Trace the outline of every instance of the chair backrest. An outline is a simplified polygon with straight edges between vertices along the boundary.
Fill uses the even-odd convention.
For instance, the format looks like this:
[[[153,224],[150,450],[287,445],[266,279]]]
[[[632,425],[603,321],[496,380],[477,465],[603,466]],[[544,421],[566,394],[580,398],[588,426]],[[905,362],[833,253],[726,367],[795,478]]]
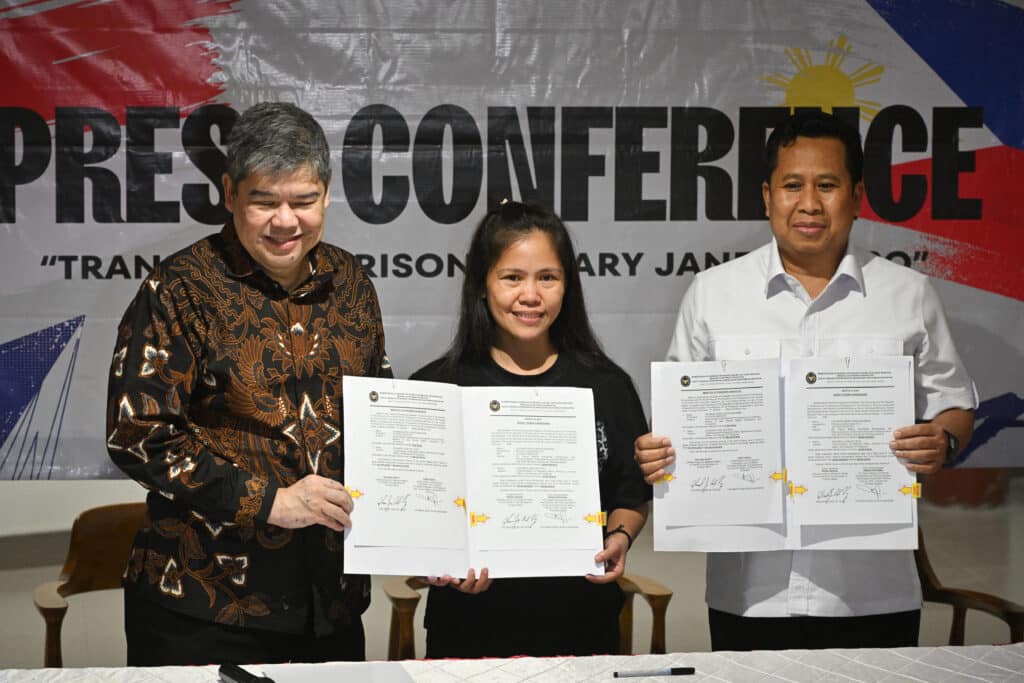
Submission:
[[[921,584],[923,600],[949,605],[953,608],[953,614],[949,639],[949,645],[964,645],[966,614],[968,610],[975,610],[987,613],[1005,622],[1009,629],[1011,642],[1016,643],[1024,641],[1024,607],[994,595],[971,590],[947,587],[941,583],[929,560],[925,545],[923,532],[919,527],[919,538],[918,547],[915,553],[915,560]]]
[[[136,533],[146,518],[147,508],[145,503],[129,503],[103,506],[89,509],[82,512],[73,523],[68,551],[60,577],[62,583],[58,591],[63,597],[91,591],[120,588],[132,542]]]
[[[73,523],[68,551],[59,579],[39,584],[33,592],[33,602],[45,622],[44,667],[62,667],[61,626],[68,607],[65,597],[86,592],[119,588],[128,562],[133,538],[146,519],[147,507],[145,503],[107,505],[89,509],[81,513]]]
[[[666,653],[666,618],[667,606],[672,596],[672,590],[648,577],[628,574],[619,577],[618,583],[624,594],[624,602],[619,616],[620,630],[619,654],[632,654],[633,616],[633,597],[639,594],[650,606],[652,614],[652,627],[650,651],[653,655]],[[413,628],[415,611],[420,599],[419,590],[427,588],[428,584],[420,578],[411,576],[405,577],[395,576],[384,581],[383,589],[392,605],[388,647],[388,660],[415,659],[415,642]]]

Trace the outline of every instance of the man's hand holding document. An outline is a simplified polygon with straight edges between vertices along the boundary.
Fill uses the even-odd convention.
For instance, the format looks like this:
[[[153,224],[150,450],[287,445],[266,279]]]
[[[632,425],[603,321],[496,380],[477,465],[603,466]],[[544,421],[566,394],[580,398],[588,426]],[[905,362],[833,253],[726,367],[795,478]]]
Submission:
[[[776,359],[761,360],[652,363],[652,403],[653,433],[670,438],[676,457],[655,489],[655,549],[734,552],[810,548],[835,549],[891,549],[916,547],[916,501],[921,488],[890,448],[894,429],[914,422],[913,369],[910,357],[799,358],[781,362]]]

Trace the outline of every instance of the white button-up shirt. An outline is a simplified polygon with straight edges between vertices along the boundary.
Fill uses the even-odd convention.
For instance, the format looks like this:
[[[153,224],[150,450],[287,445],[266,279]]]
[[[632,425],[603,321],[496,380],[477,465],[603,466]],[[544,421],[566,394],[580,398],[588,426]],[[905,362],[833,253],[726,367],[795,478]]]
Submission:
[[[825,289],[813,301],[798,280],[785,272],[774,241],[743,257],[698,274],[683,298],[667,360],[691,361],[860,355],[909,355],[914,357],[916,417],[927,421],[948,408],[976,408],[974,387],[956,352],[939,299],[926,276],[851,246]],[[775,617],[794,615],[825,616],[857,616],[920,609],[921,591],[911,551],[854,551],[800,550],[747,553],[708,553],[706,602],[714,609],[744,616]]]

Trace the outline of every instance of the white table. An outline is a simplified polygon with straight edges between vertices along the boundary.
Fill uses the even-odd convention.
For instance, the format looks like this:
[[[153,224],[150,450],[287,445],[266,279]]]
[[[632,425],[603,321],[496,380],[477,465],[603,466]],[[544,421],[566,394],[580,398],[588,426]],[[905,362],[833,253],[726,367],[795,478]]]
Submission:
[[[938,683],[957,681],[1024,681],[1024,644],[1013,645],[922,648],[760,652],[680,653],[661,655],[611,656],[572,658],[528,658],[473,660],[425,660],[390,662],[268,665],[250,668],[261,671],[278,683],[337,683],[355,681],[374,683],[405,683],[409,681],[432,683],[509,683],[520,681],[547,683],[611,681],[613,672],[687,666],[696,668],[694,676],[631,678],[625,681],[656,683],[706,681],[742,681],[809,682],[828,681],[867,682],[923,681]],[[168,667],[149,669],[108,668],[0,670],[0,681],[39,681],[69,683],[118,682],[171,683],[218,682],[217,667]]]

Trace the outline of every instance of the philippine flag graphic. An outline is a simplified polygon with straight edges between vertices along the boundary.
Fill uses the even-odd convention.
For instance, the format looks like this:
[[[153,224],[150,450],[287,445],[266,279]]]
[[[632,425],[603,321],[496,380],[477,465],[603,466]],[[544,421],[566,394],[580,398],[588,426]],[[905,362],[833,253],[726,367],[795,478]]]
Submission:
[[[1024,64],[1020,54],[1024,29],[1024,9],[998,1],[966,3],[949,0],[869,0],[871,4],[965,104],[983,108],[985,127],[1003,144],[976,151],[974,171],[961,175],[960,196],[977,200],[985,209],[980,221],[935,220],[926,210],[901,225],[917,233],[913,248],[930,252],[925,273],[1020,301],[1024,300],[1024,194],[1020,190],[1024,164]],[[1006,430],[1018,432],[1024,425],[1024,399],[1016,392],[1007,392],[982,401],[976,413],[977,427],[969,447],[958,457],[961,463]],[[929,193],[925,206],[930,205],[932,183],[930,159],[903,164],[893,169],[894,187],[902,174],[915,174],[927,178]],[[949,37],[956,36],[956,50],[950,49]],[[881,220],[869,211],[863,212],[865,218]]]
[[[977,201],[985,210],[980,220],[936,220],[927,209],[901,225],[917,233],[914,248],[930,252],[925,271],[934,276],[1024,301],[1024,196],[1019,187],[1024,169],[1024,60],[1020,56],[1024,31],[1024,9],[996,1],[966,3],[953,0],[870,0],[870,4],[966,105],[984,109],[984,126],[1003,144],[975,151],[975,166],[960,175],[959,196]],[[931,158],[893,167],[893,187],[900,187],[902,175],[917,175],[926,178],[929,193],[924,205],[930,207],[933,184]],[[867,207],[863,217],[884,222]],[[956,49],[950,49],[950,37],[955,35]]]
[[[124,124],[126,107],[179,107],[186,115],[192,108],[216,101],[223,89],[214,60],[217,55],[209,30],[200,22],[204,18],[230,12],[236,0],[177,0],[168,3],[157,0],[80,0],[63,4],[31,0],[0,9],[0,67],[5,75],[4,105],[31,109],[52,122],[56,106],[94,107],[107,111]]]
[[[0,345],[0,479],[50,479],[53,471],[68,407],[71,383],[78,356],[84,315]]]
[[[4,73],[3,106],[29,109],[53,124],[57,107],[90,107],[102,110],[124,125],[127,107],[178,107],[183,117],[200,105],[223,102],[223,75],[215,63],[218,53],[204,19],[233,12],[237,0],[186,0],[165,3],[158,0],[29,0],[0,7],[0,69]],[[92,461],[102,463],[99,471],[109,471],[103,452],[80,446],[81,431],[67,428],[84,408],[73,401],[76,366],[82,344],[85,315],[79,315],[14,338],[0,335],[0,479],[43,479],[88,476],[97,470]],[[76,393],[98,398],[102,385]],[[103,431],[98,422],[88,431]]]
[[[914,268],[937,278],[993,294],[992,305],[1013,308],[1024,299],[1024,195],[1019,188],[1024,169],[1024,63],[1020,56],[1021,37],[1024,33],[1024,8],[993,0],[966,3],[955,0],[869,0],[868,4],[921,63],[915,75],[936,78],[947,94],[937,93],[935,106],[974,108],[980,115],[970,123],[999,144],[972,146],[961,140],[924,139],[928,151],[911,160],[891,164],[891,195],[897,202],[913,183],[925,190],[918,200],[921,208],[906,220],[894,221],[878,214],[867,196],[859,215],[870,222],[898,229],[903,235],[896,239]],[[903,47],[876,38],[873,49],[858,44],[859,52],[869,51],[873,57],[849,68],[845,63],[857,36],[838,35],[829,42],[829,49],[822,57],[795,45],[786,49],[793,70],[763,75],[761,81],[783,92],[783,104],[789,107],[858,107],[864,124],[869,124],[884,107],[916,104],[922,116],[929,116],[921,104],[905,94],[916,71],[904,56],[897,58],[892,74],[886,68]],[[1005,437],[1019,437],[1024,423],[1024,402],[1017,387],[1000,394],[998,381],[979,381],[983,397],[976,413],[977,427],[973,440],[960,456],[961,463],[982,449],[1014,452],[1020,447]],[[934,215],[935,166],[942,166],[948,183],[939,191],[954,192],[956,201],[973,209],[977,216],[951,219]],[[960,150],[956,159],[937,158],[934,153],[940,141]],[[967,359],[977,378],[987,375],[991,369],[977,357]],[[996,374],[1005,380],[1008,358],[994,356],[992,362],[1005,366]],[[956,176],[956,188],[949,188],[948,177]],[[950,45],[950,36],[956,36],[955,50]],[[1017,324],[1007,320],[1004,328],[1012,328]],[[868,93],[884,93],[876,99]]]

